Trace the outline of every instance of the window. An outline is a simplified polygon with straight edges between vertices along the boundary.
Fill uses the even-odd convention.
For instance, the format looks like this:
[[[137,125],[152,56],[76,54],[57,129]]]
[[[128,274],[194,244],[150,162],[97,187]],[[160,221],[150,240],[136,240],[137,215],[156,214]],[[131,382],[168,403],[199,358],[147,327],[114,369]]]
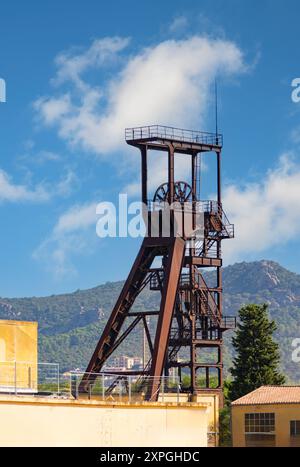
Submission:
[[[300,447],[300,420],[294,420],[290,421],[290,443],[291,447]]]
[[[245,415],[245,433],[266,433],[275,432],[275,413],[250,413]]]
[[[292,420],[294,421],[290,421],[290,434],[291,436],[295,436],[300,435],[300,420]]]
[[[246,413],[245,416],[245,439],[247,447],[264,447],[275,446],[275,413]]]

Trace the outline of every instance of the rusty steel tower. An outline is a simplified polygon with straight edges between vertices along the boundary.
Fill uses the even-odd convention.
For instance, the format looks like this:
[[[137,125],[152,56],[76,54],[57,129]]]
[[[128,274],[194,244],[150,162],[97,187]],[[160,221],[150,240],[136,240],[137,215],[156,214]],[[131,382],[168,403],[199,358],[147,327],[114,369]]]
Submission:
[[[80,391],[88,391],[108,358],[128,336],[138,323],[142,323],[148,343],[150,358],[142,371],[129,371],[123,374],[139,375],[140,384],[148,380],[146,398],[154,401],[158,396],[161,376],[175,371],[182,382],[182,390],[194,395],[201,391],[222,393],[222,336],[224,331],[235,327],[235,318],[222,316],[222,272],[221,241],[234,237],[234,227],[229,222],[223,210],[221,195],[221,165],[222,135],[160,126],[125,129],[125,136],[128,144],[139,149],[141,157],[141,190],[147,234],[143,240],[141,247],[80,384]],[[158,187],[152,199],[148,200],[148,163],[149,151],[161,151],[161,157],[167,157],[168,177],[165,183]],[[215,200],[201,200],[202,181],[201,170],[201,158],[203,153],[209,153],[216,158]],[[147,287],[160,293],[160,309],[149,311],[136,311],[132,309],[136,298]],[[178,181],[174,179],[176,154],[183,154],[190,169],[189,181]],[[156,329],[154,335],[149,331],[148,316],[156,317]],[[203,272],[208,269],[215,271],[209,275],[209,284]]]

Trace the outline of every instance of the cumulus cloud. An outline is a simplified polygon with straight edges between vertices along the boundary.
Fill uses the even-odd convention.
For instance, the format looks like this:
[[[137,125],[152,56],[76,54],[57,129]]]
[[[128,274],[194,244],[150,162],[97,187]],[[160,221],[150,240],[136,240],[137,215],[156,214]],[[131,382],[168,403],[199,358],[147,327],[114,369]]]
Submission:
[[[75,189],[75,188],[79,183],[79,179],[77,175],[73,170],[69,169],[65,172],[65,173],[63,177],[54,184],[54,187],[50,188],[49,187],[49,192],[52,197],[57,196],[67,197],[68,196],[72,194]]]
[[[57,236],[65,233],[72,232],[88,228],[91,224],[95,223],[96,215],[96,204],[91,202],[90,204],[80,205],[76,205],[69,209],[69,210],[59,217],[57,224],[55,225],[54,232]]]
[[[125,127],[157,123],[188,127],[202,127],[209,100],[210,85],[215,75],[232,76],[244,71],[245,67],[241,50],[232,42],[224,40],[216,40],[205,37],[196,36],[181,40],[167,40],[155,45],[143,49],[134,55],[126,55],[126,59],[116,72],[105,78],[106,74],[99,75],[99,86],[90,85],[83,77],[83,73],[90,68],[103,66],[113,57],[126,50],[129,39],[109,38],[94,42],[91,47],[78,55],[71,52],[60,55],[56,60],[57,72],[54,81],[58,86],[67,81],[73,85],[72,90],[53,97],[41,97],[35,103],[35,108],[42,122],[46,125],[55,125],[61,138],[70,144],[98,154],[104,157],[117,150],[124,147],[123,134]]]
[[[41,111],[44,122],[46,125],[50,125],[62,119],[71,112],[72,108],[71,102],[69,94],[66,94],[58,98],[53,98],[49,99],[45,97],[42,97],[36,100],[34,104],[34,108],[38,111]]]
[[[188,20],[186,16],[182,15],[175,17],[172,21],[169,26],[169,31],[170,33],[174,33],[181,32],[187,28],[188,24]]]
[[[14,183],[11,177],[4,170],[0,169],[0,202],[33,202],[37,203],[46,202],[57,196],[66,196],[70,194],[77,179],[75,173],[70,170],[56,183],[52,184],[44,182],[40,183],[33,187],[31,187],[25,184],[18,184]]]
[[[300,164],[295,162],[293,153],[287,153],[280,157],[277,167],[269,171],[260,182],[247,184],[243,187],[232,184],[225,189],[223,199],[225,208],[231,222],[235,224],[236,239],[223,243],[226,262],[233,262],[267,250],[273,246],[284,245],[289,241],[297,238],[300,233]]]
[[[40,202],[47,201],[49,198],[49,194],[43,185],[38,185],[32,189],[25,185],[21,184],[15,184],[10,177],[4,170],[0,169],[0,202],[6,201],[11,202],[27,202],[25,201]]]
[[[53,79],[53,83],[57,85],[61,84],[67,81],[72,81],[80,88],[84,90],[86,89],[87,85],[81,77],[82,74],[91,68],[98,68],[112,62],[120,51],[127,47],[129,43],[129,38],[111,37],[106,37],[106,38],[94,40],[90,47],[88,49],[81,51],[76,51],[72,50],[61,53],[56,57],[55,62],[57,69],[56,77]]]
[[[59,55],[55,60],[57,70],[52,82],[54,86],[53,95],[40,97],[33,105],[41,122],[48,127],[55,127],[60,137],[74,148],[80,148],[124,166],[124,128],[137,125],[160,124],[196,128],[203,128],[210,97],[211,84],[217,74],[230,78],[246,71],[242,52],[233,42],[197,36],[181,40],[166,40],[133,53],[128,51],[129,38],[107,38],[94,41],[90,47],[79,51],[74,49]],[[95,220],[95,204],[73,207],[59,218],[48,238],[38,247],[34,254],[37,259],[45,259],[47,264],[51,264],[58,276],[74,270],[71,260],[72,255],[88,250],[91,227]],[[150,179],[150,190],[166,180],[166,169],[162,160],[152,157],[149,165],[153,170]],[[129,194],[136,194],[139,189],[136,177],[133,183],[126,173],[128,184],[126,188]],[[186,162],[180,158],[177,163],[177,172],[184,175],[186,171]],[[95,70],[92,83],[88,71]],[[172,27],[184,26],[182,20]],[[125,172],[130,167],[127,156]]]
[[[59,217],[51,233],[36,249],[33,253],[33,258],[47,265],[47,267],[54,275],[58,279],[68,274],[75,274],[76,270],[73,264],[72,259],[74,255],[86,253],[92,248],[92,244],[96,237],[94,229],[92,233],[90,228],[96,224],[96,203],[88,203],[86,204],[76,204],[70,208]]]
[[[288,153],[281,156],[276,167],[265,174],[260,181],[243,185],[231,183],[224,190],[223,202],[224,208],[231,222],[235,223],[235,240],[223,241],[224,259],[226,264],[254,257],[277,245],[284,245],[300,235],[300,164],[296,162],[293,153]],[[57,221],[49,237],[41,243],[34,253],[34,258],[44,262],[58,278],[64,275],[76,272],[72,262],[73,255],[84,254],[92,250],[96,239],[94,227],[97,219],[96,210],[96,203],[75,205],[61,215]]]

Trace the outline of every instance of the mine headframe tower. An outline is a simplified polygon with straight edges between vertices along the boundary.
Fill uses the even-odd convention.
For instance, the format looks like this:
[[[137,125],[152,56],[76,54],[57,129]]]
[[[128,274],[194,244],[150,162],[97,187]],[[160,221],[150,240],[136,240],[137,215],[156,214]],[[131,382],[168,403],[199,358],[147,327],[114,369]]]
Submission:
[[[87,391],[107,360],[139,322],[143,324],[151,357],[142,371],[130,372],[126,374],[139,375],[140,383],[147,382],[146,399],[157,400],[162,375],[169,375],[172,369],[177,372],[184,390],[194,395],[200,392],[222,393],[222,333],[235,327],[235,318],[222,316],[222,277],[221,240],[234,237],[234,226],[230,224],[223,210],[221,196],[221,165],[222,135],[167,127],[155,125],[151,126],[126,129],[125,136],[127,143],[139,149],[141,156],[141,188],[147,232],[137,256],[88,366],[80,385],[79,391]],[[168,180],[158,187],[152,200],[148,200],[148,158],[150,150],[161,151],[167,154]],[[215,200],[200,200],[200,192],[202,188],[201,167],[201,155],[208,152],[216,155]],[[145,287],[160,292],[160,305],[158,310],[146,311],[132,311],[135,300]],[[185,155],[190,168],[190,183],[174,179],[176,153]],[[156,316],[157,324],[154,338],[152,338],[148,323],[148,316]],[[209,284],[202,272],[207,268],[211,270]],[[125,321],[130,324],[122,331]]]

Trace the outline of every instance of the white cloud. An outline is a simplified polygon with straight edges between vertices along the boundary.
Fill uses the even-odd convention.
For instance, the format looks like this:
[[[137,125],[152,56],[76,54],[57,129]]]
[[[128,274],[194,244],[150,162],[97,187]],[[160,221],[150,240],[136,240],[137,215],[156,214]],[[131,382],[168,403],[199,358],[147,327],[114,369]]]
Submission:
[[[209,100],[211,82],[217,74],[231,76],[242,72],[245,68],[241,51],[233,42],[222,40],[215,40],[205,37],[195,36],[184,40],[168,40],[142,50],[134,55],[126,57],[125,65],[107,79],[99,77],[100,87],[93,86],[84,81],[81,74],[88,68],[102,65],[103,60],[98,58],[98,41],[94,42],[90,48],[80,55],[68,54],[60,55],[56,62],[58,68],[55,80],[56,85],[68,80],[74,85],[73,90],[55,97],[41,98],[35,103],[35,107],[42,121],[47,125],[57,125],[59,136],[73,146],[78,146],[103,156],[124,147],[124,128],[129,126],[144,125],[159,123],[177,126],[202,128]],[[111,55],[124,49],[128,43],[128,39],[109,40],[116,45]]]
[[[67,81],[72,81],[80,88],[84,90],[86,89],[86,85],[80,75],[91,68],[97,68],[110,63],[116,58],[117,54],[125,48],[129,43],[129,38],[111,37],[106,37],[106,38],[94,40],[90,47],[81,53],[73,50],[61,53],[56,57],[55,62],[58,69],[56,76],[53,81],[56,86]]]
[[[4,170],[0,169],[0,202],[33,202],[37,203],[46,202],[55,197],[60,196],[68,196],[73,190],[74,184],[77,183],[77,177],[73,171],[67,171],[57,183],[53,184],[42,182],[35,186],[31,187],[25,184],[17,184],[12,181],[12,179]]]
[[[90,228],[96,225],[96,203],[88,203],[90,204],[75,205],[62,214],[58,219],[51,233],[36,249],[33,253],[33,258],[45,264],[54,275],[58,279],[68,274],[75,274],[76,270],[71,259],[76,255],[86,253],[92,250],[92,246],[96,238],[95,229]]]
[[[87,228],[96,222],[96,203],[89,203],[91,204],[79,205],[75,205],[62,215],[59,218],[54,228],[54,232],[56,235],[60,235],[64,233],[71,232]]]
[[[167,40],[128,56],[126,49],[129,39],[109,38],[94,41],[90,48],[79,52],[73,50],[59,55],[56,60],[57,72],[52,81],[55,86],[55,96],[41,97],[35,103],[35,109],[41,121],[47,126],[55,126],[60,137],[74,148],[82,148],[117,162],[119,166],[129,168],[130,164],[127,154],[125,159],[124,128],[129,126],[146,125],[154,123],[195,128],[203,128],[210,97],[211,84],[217,74],[227,77],[235,76],[245,70],[242,52],[233,42],[196,36],[183,40]],[[71,260],[72,256],[87,250],[91,236],[91,227],[95,220],[95,206],[91,204],[71,208],[59,218],[50,235],[37,249],[33,255],[38,259],[44,259],[46,263],[51,265],[56,274],[60,275],[74,270]],[[166,170],[161,159],[153,169],[150,181],[150,190],[165,181]],[[99,74],[97,87],[87,79],[87,72],[104,66],[111,71]],[[135,179],[133,184],[129,178],[127,189],[132,194],[137,192],[138,186]],[[181,159],[178,163],[178,172],[182,174],[186,172],[186,163]],[[112,72],[108,67],[113,64]]]
[[[29,163],[35,165],[42,165],[49,162],[58,162],[62,160],[62,157],[58,153],[48,150],[43,149],[39,150],[35,148],[35,140],[29,139],[23,142],[24,148],[24,153],[17,157],[17,161],[23,163]]]
[[[61,156],[53,151],[42,150],[33,156],[32,155],[32,160],[34,160],[34,162],[38,164],[42,164],[49,161],[50,162],[56,162],[61,160]]]
[[[45,97],[41,97],[34,102],[34,107],[37,112],[41,112],[43,117],[44,122],[46,125],[50,125],[54,123],[63,118],[71,112],[72,108],[71,102],[69,93],[56,98],[49,99]]]
[[[52,196],[60,196],[64,197],[68,196],[72,193],[79,182],[79,178],[78,177],[73,170],[69,169],[70,170],[67,170],[63,177],[54,185],[53,194]]]
[[[186,29],[188,25],[188,20],[186,16],[181,15],[176,17],[175,17],[169,26],[169,29],[170,33],[174,33],[181,32]]]
[[[243,187],[232,184],[227,187],[224,192],[223,203],[225,209],[231,222],[235,223],[235,239],[222,242],[226,261],[233,262],[267,250],[278,245],[285,245],[288,241],[298,238],[300,233],[300,165],[295,162],[292,152],[281,156],[277,167],[267,173],[260,182],[248,184]]]
[[[242,186],[238,184],[230,184],[224,189],[223,203],[224,209],[229,218],[235,225],[235,239],[223,242],[224,258],[226,263],[230,263],[251,258],[277,245],[286,245],[290,240],[297,239],[300,234],[300,164],[295,162],[292,152],[280,157],[278,164],[273,170],[268,171],[260,181]],[[95,231],[92,227],[96,225],[96,202],[74,206],[60,216],[51,234],[37,249],[34,254],[35,259],[44,260],[58,276],[75,271],[71,260],[74,255],[86,253],[92,248],[92,238],[96,239]]]
[[[13,202],[26,202],[24,201],[41,202],[49,200],[49,194],[43,185],[39,185],[32,189],[31,189],[25,185],[13,183],[10,177],[4,170],[0,169],[0,202],[6,201]]]

